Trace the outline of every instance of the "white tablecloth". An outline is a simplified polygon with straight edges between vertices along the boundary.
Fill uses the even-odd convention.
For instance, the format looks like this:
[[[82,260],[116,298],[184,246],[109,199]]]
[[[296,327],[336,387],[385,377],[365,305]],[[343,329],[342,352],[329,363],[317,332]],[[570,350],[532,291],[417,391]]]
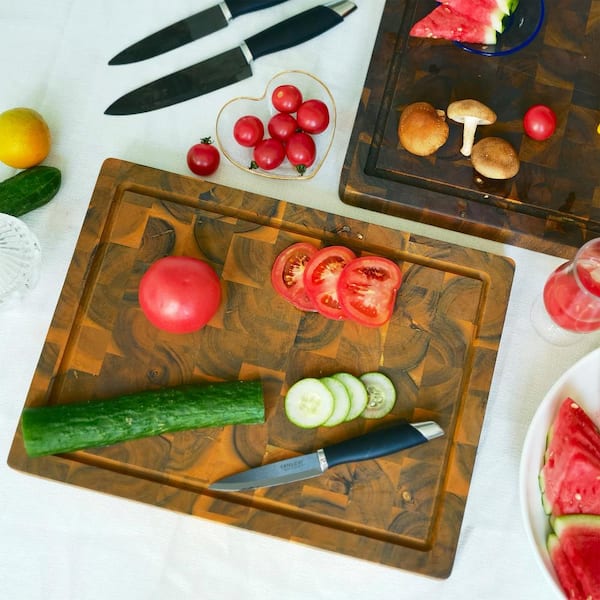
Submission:
[[[219,33],[149,61],[129,66],[107,66],[108,59],[128,44],[166,24],[212,5],[212,0],[161,2],[156,0],[52,1],[4,2],[0,3],[0,110],[27,105],[43,113],[55,138],[47,162],[63,171],[61,192],[49,205],[22,217],[38,237],[44,254],[40,283],[18,305],[0,310],[0,454],[6,457],[100,167],[106,157],[115,157],[189,175],[184,154],[199,138],[213,134],[218,110],[232,96],[259,96],[270,77],[285,69],[302,69],[316,74],[329,85],[338,106],[338,126],[332,153],[320,173],[311,181],[283,184],[243,173],[224,161],[212,181],[505,255],[516,260],[516,274],[453,571],[448,580],[438,580],[134,502],[23,474],[0,463],[0,597],[10,600],[175,599],[333,599],[342,598],[547,599],[553,593],[534,560],[521,520],[518,498],[518,466],[524,437],[535,408],[558,375],[599,344],[593,335],[568,348],[551,347],[537,336],[529,321],[529,307],[559,259],[350,207],[338,199],[338,181],[385,0],[355,0],[360,8],[345,21],[313,42],[256,60],[252,78],[206,96],[160,111],[127,117],[106,117],[103,110],[125,91],[232,46],[260,29],[316,4],[315,0],[293,0],[271,9],[241,18]],[[16,171],[1,165],[0,180]]]

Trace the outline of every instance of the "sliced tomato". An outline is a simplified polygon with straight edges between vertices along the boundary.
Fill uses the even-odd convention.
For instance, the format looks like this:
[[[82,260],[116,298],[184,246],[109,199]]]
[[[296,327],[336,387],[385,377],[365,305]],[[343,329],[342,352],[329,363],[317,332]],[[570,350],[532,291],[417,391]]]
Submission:
[[[386,258],[374,256],[364,256],[354,260],[347,265],[340,277],[338,284],[338,293],[342,309],[346,317],[366,326],[379,327],[385,323],[391,318],[394,308],[396,295],[402,280],[401,270],[396,263]]]
[[[300,310],[309,311],[315,311],[314,304],[306,293],[304,281],[304,274],[307,264],[317,252],[317,248],[308,242],[299,242],[288,247],[279,254],[274,263],[271,272],[271,281],[274,288],[279,294]]]
[[[320,249],[311,259],[304,273],[304,282],[307,294],[312,300],[317,311],[328,318],[335,319],[345,319],[338,296],[338,281],[346,265],[355,258],[355,254],[349,249],[343,246],[331,246]]]

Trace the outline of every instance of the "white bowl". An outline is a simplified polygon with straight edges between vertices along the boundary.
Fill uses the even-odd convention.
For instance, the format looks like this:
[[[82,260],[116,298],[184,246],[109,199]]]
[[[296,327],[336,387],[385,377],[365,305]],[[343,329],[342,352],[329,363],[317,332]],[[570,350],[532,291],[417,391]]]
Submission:
[[[37,239],[24,222],[17,218],[0,212],[0,306],[6,305],[22,296],[25,292],[36,284],[39,276],[39,270],[41,259],[40,247]]]
[[[336,109],[333,97],[326,85],[316,77],[303,71],[293,70],[279,73],[269,81],[262,96],[257,98],[247,97],[234,98],[225,104],[218,113],[216,125],[216,137],[220,149],[227,159],[242,170],[267,178],[278,179],[308,180],[315,176],[326,159],[332,144],[336,125]],[[316,147],[316,159],[312,166],[302,175],[286,160],[277,168],[269,171],[249,168],[252,161],[252,149],[239,145],[233,136],[234,125],[239,118],[246,115],[255,115],[262,120],[266,133],[268,121],[276,112],[270,101],[272,93],[276,87],[284,84],[294,84],[302,93],[304,101],[312,98],[322,100],[329,108],[330,122],[328,127],[324,132],[313,136]]]
[[[547,433],[564,399],[570,397],[581,406],[595,423],[600,424],[600,348],[590,353],[565,372],[550,389],[537,409],[528,429],[522,453],[520,468],[520,498],[522,515],[527,535],[533,548],[536,559],[556,594],[556,598],[565,598],[546,548],[546,540],[550,530],[548,517],[543,510],[538,478],[539,472],[543,465]]]

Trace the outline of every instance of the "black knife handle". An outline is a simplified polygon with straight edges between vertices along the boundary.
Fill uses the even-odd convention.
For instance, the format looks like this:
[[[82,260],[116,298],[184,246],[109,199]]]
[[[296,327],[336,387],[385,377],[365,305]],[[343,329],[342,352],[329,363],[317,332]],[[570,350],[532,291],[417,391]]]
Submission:
[[[343,17],[329,7],[323,5],[317,6],[285,20],[249,38],[245,42],[254,59],[271,53],[289,48],[309,40],[319,35],[343,21]]]
[[[393,427],[372,431],[364,435],[334,444],[323,449],[329,467],[354,461],[360,461],[384,456],[429,441],[418,429],[407,423],[402,423]]]
[[[225,4],[226,4],[233,18],[252,12],[261,10],[282,3],[287,0],[226,0]]]

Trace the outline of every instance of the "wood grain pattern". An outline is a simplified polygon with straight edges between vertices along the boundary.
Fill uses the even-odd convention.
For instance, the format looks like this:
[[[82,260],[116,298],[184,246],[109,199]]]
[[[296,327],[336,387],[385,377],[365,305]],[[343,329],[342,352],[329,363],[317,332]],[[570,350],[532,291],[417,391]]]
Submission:
[[[62,455],[31,459],[26,456],[18,427],[8,462],[15,469],[369,560],[438,577],[447,577],[452,567],[515,266],[507,259],[129,163],[109,159],[101,170],[50,330],[26,400],[26,406],[62,403],[187,382],[261,378],[265,392],[267,424],[188,431]],[[273,488],[231,494],[208,491],[206,486],[222,476],[349,438],[383,424],[359,419],[338,427],[304,431],[288,423],[281,404],[287,387],[301,377],[347,371],[382,370],[393,379],[400,397],[386,423],[398,419],[438,421],[447,436],[381,459],[339,466],[316,479]],[[284,247],[302,239],[318,244],[345,244],[359,253],[377,253],[399,262],[405,276],[394,315],[388,326],[373,330],[348,322],[332,322],[312,313],[301,313],[276,295],[270,284],[270,265]],[[151,262],[167,254],[186,254],[207,260],[221,276],[224,300],[215,318],[198,333],[179,336],[158,331],[147,322],[137,303],[137,285]]]
[[[595,130],[600,122],[600,24],[597,1],[545,0],[546,16],[541,32],[528,47],[510,56],[484,57],[468,53],[449,42],[408,37],[410,26],[435,6],[434,0],[387,0],[342,174],[340,193],[345,203],[569,258],[583,242],[600,235],[600,137]],[[519,153],[522,168],[515,178],[502,182],[481,181],[459,151],[463,127],[450,122],[450,139],[433,157],[421,158],[409,154],[399,146],[397,131],[399,114],[406,105],[415,101],[427,101],[444,111],[451,101],[467,97],[477,98],[492,107],[499,117],[495,124],[478,130],[478,137],[495,135],[509,140]],[[545,142],[537,142],[522,134],[522,116],[530,105],[545,102],[556,111],[559,125],[554,136]]]

